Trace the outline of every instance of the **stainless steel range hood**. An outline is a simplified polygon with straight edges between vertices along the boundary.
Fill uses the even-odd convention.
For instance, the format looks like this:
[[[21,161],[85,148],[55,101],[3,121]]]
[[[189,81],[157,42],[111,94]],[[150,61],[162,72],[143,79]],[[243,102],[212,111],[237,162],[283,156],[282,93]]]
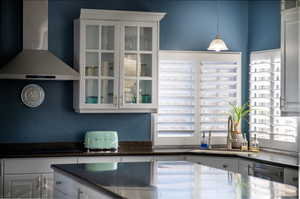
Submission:
[[[79,73],[66,64],[49,51],[48,50],[48,0],[23,0],[23,51],[20,53],[7,64],[0,68],[0,79],[18,79],[51,80],[79,80]]]

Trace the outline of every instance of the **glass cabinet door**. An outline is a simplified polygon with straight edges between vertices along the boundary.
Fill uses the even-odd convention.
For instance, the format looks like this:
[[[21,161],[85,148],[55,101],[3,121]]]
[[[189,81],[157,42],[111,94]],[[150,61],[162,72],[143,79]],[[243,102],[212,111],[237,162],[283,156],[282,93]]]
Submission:
[[[124,25],[124,45],[122,50],[123,54],[123,79],[122,87],[123,92],[122,95],[124,96],[122,102],[124,105],[135,104],[148,105],[153,103],[153,50],[153,26],[147,27],[137,25]]]
[[[95,24],[90,25],[86,25],[85,28],[85,64],[84,69],[85,87],[85,104],[96,104],[111,107],[112,105],[116,107],[117,86],[116,67],[115,31],[115,25],[105,24]]]

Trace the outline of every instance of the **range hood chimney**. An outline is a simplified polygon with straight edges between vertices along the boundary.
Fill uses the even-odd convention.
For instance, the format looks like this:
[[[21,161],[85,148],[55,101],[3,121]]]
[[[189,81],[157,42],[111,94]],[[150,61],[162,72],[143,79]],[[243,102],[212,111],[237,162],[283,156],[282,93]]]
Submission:
[[[0,68],[0,79],[20,79],[43,80],[79,80],[79,73],[66,64],[49,51],[48,50],[48,0],[23,0],[23,50],[7,64]]]

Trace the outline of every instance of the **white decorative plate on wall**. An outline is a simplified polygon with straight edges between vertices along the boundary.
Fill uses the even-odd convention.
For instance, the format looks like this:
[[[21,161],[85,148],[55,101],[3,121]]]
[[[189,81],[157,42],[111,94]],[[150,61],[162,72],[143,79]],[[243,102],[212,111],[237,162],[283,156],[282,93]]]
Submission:
[[[34,84],[30,84],[26,86],[25,86],[22,91],[21,96],[22,102],[27,106],[33,108],[40,106],[43,102],[45,97],[45,94],[43,88],[38,85]]]

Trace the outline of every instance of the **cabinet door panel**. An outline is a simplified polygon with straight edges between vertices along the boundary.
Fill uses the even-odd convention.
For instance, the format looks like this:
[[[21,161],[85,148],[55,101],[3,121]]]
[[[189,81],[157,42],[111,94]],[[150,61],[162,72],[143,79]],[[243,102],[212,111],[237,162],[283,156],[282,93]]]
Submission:
[[[300,110],[299,89],[299,31],[300,25],[299,21],[298,12],[284,11],[282,17],[282,23],[281,27],[282,31],[282,36],[281,40],[282,48],[282,67],[281,88],[281,92],[282,98],[281,105],[282,115],[288,115],[293,116],[298,114]]]
[[[49,173],[54,171],[51,168],[51,164],[67,164],[76,163],[77,159],[73,157],[59,157],[55,158],[18,158],[4,159],[4,174],[10,174],[39,173]]]
[[[41,196],[41,182],[40,175],[38,174],[25,174],[21,175],[5,175],[4,178],[4,197],[11,198],[40,198]]]
[[[121,43],[121,61],[120,93],[121,97],[119,107],[122,109],[134,108],[141,109],[147,109],[157,108],[157,102],[156,98],[157,94],[157,66],[158,68],[157,59],[158,49],[157,40],[157,24],[153,23],[126,23],[121,26],[122,28],[121,34],[123,34],[124,39]]]
[[[113,22],[93,21],[81,23],[82,34],[80,39],[84,40],[83,45],[84,47],[80,49],[81,58],[83,60],[80,67],[84,69],[80,70],[81,73],[80,90],[81,99],[80,103],[82,108],[95,109],[117,109],[118,86],[119,82],[118,48],[119,44],[115,41],[118,34],[118,24]]]
[[[42,185],[41,190],[42,188],[41,194],[43,199],[52,199],[53,197],[53,188],[54,182],[53,184],[54,178],[53,173],[49,174],[46,174],[42,175]]]

